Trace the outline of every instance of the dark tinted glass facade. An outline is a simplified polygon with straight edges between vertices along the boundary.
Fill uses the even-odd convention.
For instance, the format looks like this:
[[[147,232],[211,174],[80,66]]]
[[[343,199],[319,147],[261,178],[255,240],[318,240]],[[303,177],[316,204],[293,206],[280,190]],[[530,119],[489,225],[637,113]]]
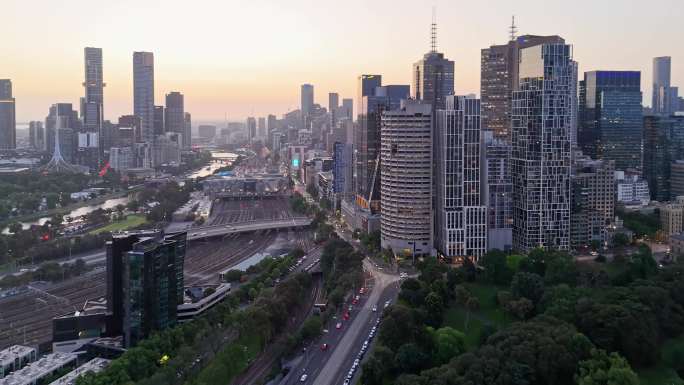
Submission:
[[[684,116],[674,116],[670,117],[658,116],[645,116],[644,121],[643,177],[647,180],[652,199],[659,201],[667,201],[673,197],[670,190],[671,172],[671,166],[674,161],[684,159]]]
[[[601,159],[614,160],[616,168],[622,170],[630,168],[641,168],[641,143],[643,127],[642,95],[640,89],[641,77],[639,71],[588,71],[580,85],[578,144],[584,153],[595,159]]]

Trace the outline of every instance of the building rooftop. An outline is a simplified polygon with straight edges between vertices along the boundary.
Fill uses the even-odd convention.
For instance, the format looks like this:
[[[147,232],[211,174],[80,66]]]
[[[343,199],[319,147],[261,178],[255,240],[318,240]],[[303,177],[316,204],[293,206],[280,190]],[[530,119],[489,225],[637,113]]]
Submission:
[[[20,358],[30,354],[36,350],[30,347],[19,345],[14,345],[0,351],[0,366],[7,366],[13,363],[16,358]]]
[[[53,382],[49,385],[71,385],[75,384],[77,378],[89,372],[96,373],[100,372],[109,365],[111,361],[106,359],[100,358],[95,358],[82,365]]]
[[[77,360],[77,355],[72,353],[52,353],[35,362],[30,364],[19,370],[0,380],[0,385],[29,385],[34,383],[55,371]]]

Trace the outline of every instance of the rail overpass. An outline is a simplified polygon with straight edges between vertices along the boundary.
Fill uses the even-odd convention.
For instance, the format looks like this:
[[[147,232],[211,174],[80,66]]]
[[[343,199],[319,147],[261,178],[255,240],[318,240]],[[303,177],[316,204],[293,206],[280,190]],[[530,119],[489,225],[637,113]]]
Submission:
[[[305,217],[296,218],[275,220],[268,220],[247,222],[224,225],[197,227],[188,229],[187,240],[195,240],[246,232],[261,230],[293,228],[307,227],[312,223],[312,219]]]

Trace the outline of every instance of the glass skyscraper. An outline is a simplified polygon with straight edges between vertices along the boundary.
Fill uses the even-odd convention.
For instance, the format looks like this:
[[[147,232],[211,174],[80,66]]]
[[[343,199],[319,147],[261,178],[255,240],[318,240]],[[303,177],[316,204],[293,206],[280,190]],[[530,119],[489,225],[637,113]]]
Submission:
[[[143,142],[152,143],[154,138],[154,114],[155,110],[154,101],[154,60],[153,53],[149,52],[134,52],[133,56],[134,94],[134,115],[138,116],[141,120],[141,137]]]
[[[12,94],[12,84],[10,79],[0,79],[0,149],[4,150],[9,149],[14,149],[16,146],[16,131],[15,100]]]
[[[620,170],[641,168],[641,145],[643,126],[642,92],[640,88],[641,80],[640,71],[592,71],[584,73],[584,80],[580,81],[578,143],[584,154],[596,159],[614,160],[616,168]]]
[[[672,162],[684,159],[684,116],[644,116],[643,145],[643,175],[648,183],[652,199],[659,201],[667,201],[673,199],[670,188]]]
[[[538,247],[564,250],[569,248],[570,236],[570,187],[572,123],[575,115],[573,109],[576,92],[576,65],[572,59],[572,46],[564,44],[543,44],[520,50],[520,61],[518,85],[512,96],[512,138],[511,173],[513,184],[513,248],[523,253]]]
[[[445,109],[445,104],[446,96],[454,94],[454,62],[445,58],[443,53],[432,50],[425,54],[423,58],[414,64],[412,77],[413,85],[413,96],[416,100],[420,100],[430,104],[436,109]]]

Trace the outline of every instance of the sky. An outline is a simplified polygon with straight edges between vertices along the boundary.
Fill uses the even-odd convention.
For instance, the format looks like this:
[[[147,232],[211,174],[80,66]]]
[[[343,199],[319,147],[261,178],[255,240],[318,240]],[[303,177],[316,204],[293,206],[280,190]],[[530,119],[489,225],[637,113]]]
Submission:
[[[334,0],[2,0],[0,30],[0,78],[12,78],[18,122],[44,119],[51,103],[72,102],[76,108],[84,90],[83,47],[90,46],[103,48],[105,88],[105,118],[112,120],[132,112],[132,51],[153,51],[155,56],[155,104],[163,105],[165,93],[178,90],[185,95],[185,107],[195,120],[241,120],[248,116],[280,115],[299,107],[300,84],[315,84],[315,101],[327,107],[327,92],[338,92],[341,98],[356,96],[356,77],[362,73],[382,74],[384,84],[410,84],[411,65],[428,51],[432,7],[436,9],[438,29],[438,49],[455,62],[456,94],[479,93],[480,50],[490,45],[507,43],[512,14],[516,16],[519,34],[559,35],[572,45],[581,70],[642,70],[642,89],[646,103],[650,105],[652,57],[672,56],[672,84],[684,87],[684,0],[516,0]]]

